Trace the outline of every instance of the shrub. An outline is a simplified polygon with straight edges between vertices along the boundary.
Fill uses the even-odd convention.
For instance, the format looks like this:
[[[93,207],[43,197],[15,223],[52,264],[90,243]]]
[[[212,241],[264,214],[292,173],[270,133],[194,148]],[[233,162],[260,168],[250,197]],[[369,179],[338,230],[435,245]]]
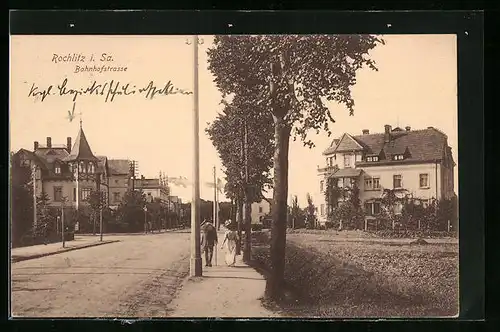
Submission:
[[[262,231],[263,229],[263,225],[261,224],[251,224],[251,230],[254,231]]]

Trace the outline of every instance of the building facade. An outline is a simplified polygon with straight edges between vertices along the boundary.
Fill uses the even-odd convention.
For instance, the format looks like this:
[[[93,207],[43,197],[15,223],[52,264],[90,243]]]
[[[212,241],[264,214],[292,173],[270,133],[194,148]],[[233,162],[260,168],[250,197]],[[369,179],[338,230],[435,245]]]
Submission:
[[[380,205],[379,201],[385,189],[393,189],[398,196],[407,195],[417,199],[425,205],[434,199],[448,199],[454,196],[454,171],[455,163],[452,156],[451,148],[448,144],[447,135],[432,126],[421,130],[411,130],[411,127],[392,129],[391,125],[386,125],[383,133],[370,134],[368,130],[363,130],[363,134],[355,136],[345,133],[339,139],[334,139],[329,147],[323,153],[325,160],[325,165],[317,169],[318,179],[318,189],[314,194],[317,205],[317,218],[320,223],[326,222],[328,213],[332,207],[328,206],[325,196],[327,178],[332,178],[340,188],[357,186],[360,192],[359,196],[367,216],[377,215],[380,211]],[[396,213],[400,213],[400,208],[396,207]]]
[[[251,223],[254,224],[258,224],[262,223],[262,219],[266,216],[271,212],[271,205],[268,201],[263,199],[259,202],[255,202],[251,204]],[[243,206],[243,213],[245,213],[245,206]]]

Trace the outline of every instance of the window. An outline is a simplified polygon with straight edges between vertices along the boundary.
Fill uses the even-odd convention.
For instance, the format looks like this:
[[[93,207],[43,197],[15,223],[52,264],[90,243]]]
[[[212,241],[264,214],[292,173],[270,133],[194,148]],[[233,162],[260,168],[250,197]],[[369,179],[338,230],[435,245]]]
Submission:
[[[320,207],[320,212],[321,216],[324,216],[325,214],[325,208],[324,204],[321,204]]]
[[[120,196],[120,192],[114,192],[113,194],[113,198],[114,202],[120,202],[121,198]]]
[[[320,192],[323,192],[324,190],[324,182],[322,179],[320,182]]]
[[[90,188],[83,188],[81,193],[81,197],[80,199],[81,201],[85,200],[89,197],[91,192],[92,192],[92,189]]]
[[[373,182],[372,178],[365,178],[365,190],[372,190],[373,188]]]
[[[361,161],[362,160],[362,156],[359,154],[358,153],[355,157],[356,162]]]
[[[372,216],[380,214],[380,203],[378,202],[369,202],[364,204],[366,214]]]
[[[393,156],[393,160],[403,160],[404,158],[404,156],[400,154],[399,155],[395,155]]]
[[[119,184],[119,180],[115,180],[115,184]]]
[[[375,162],[379,160],[379,157],[377,156],[373,156],[373,161]]]
[[[420,174],[419,176],[419,180],[420,188],[428,188],[429,186],[429,181],[428,174]]]
[[[79,165],[79,170],[78,168],[79,173],[83,173],[85,168],[84,169],[84,164],[82,161]]]
[[[349,155],[344,155],[344,167],[351,167],[351,157],[353,156]]]
[[[402,188],[402,176],[400,175],[394,175],[393,178],[393,188],[395,189]]]
[[[92,174],[93,172],[94,174],[95,168],[94,163],[91,162],[87,164],[87,172]]]
[[[61,169],[60,165],[55,165],[54,172],[55,170],[55,174],[61,174]]]
[[[370,203],[365,203],[364,206],[365,210],[365,214],[368,215],[372,215],[372,204]]]
[[[62,187],[58,186],[59,187],[54,187],[54,201],[59,202],[63,201],[62,200]]]
[[[375,178],[376,177],[372,178],[373,184],[373,189],[376,190],[380,189],[380,178],[377,177]]]
[[[259,213],[262,213],[263,211],[263,207],[261,206],[259,206]]]
[[[366,156],[366,161],[369,162],[375,162],[379,160],[379,157],[377,156],[368,156],[367,158]]]
[[[76,188],[73,188],[73,201],[76,201]]]
[[[373,161],[373,157],[367,157],[366,160],[368,162],[372,162]]]

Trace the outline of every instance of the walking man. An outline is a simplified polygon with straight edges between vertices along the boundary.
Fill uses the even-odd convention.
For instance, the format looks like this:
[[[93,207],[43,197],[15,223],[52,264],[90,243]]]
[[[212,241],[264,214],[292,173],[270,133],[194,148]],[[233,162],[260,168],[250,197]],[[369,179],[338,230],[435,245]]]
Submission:
[[[204,221],[202,225],[201,247],[205,255],[205,267],[212,267],[212,260],[214,247],[218,242],[217,232],[213,224],[209,221]]]

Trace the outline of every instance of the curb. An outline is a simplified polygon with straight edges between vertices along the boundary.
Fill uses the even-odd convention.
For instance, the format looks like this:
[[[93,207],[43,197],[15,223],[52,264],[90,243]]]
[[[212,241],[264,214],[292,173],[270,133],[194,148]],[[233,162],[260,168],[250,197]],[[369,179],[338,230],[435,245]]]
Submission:
[[[53,255],[81,249],[98,246],[113,243],[120,242],[120,240],[109,240],[107,241],[93,243],[76,247],[66,248],[58,251],[32,255],[26,256],[17,256],[11,257],[11,263],[14,263],[22,261],[34,259]]]

